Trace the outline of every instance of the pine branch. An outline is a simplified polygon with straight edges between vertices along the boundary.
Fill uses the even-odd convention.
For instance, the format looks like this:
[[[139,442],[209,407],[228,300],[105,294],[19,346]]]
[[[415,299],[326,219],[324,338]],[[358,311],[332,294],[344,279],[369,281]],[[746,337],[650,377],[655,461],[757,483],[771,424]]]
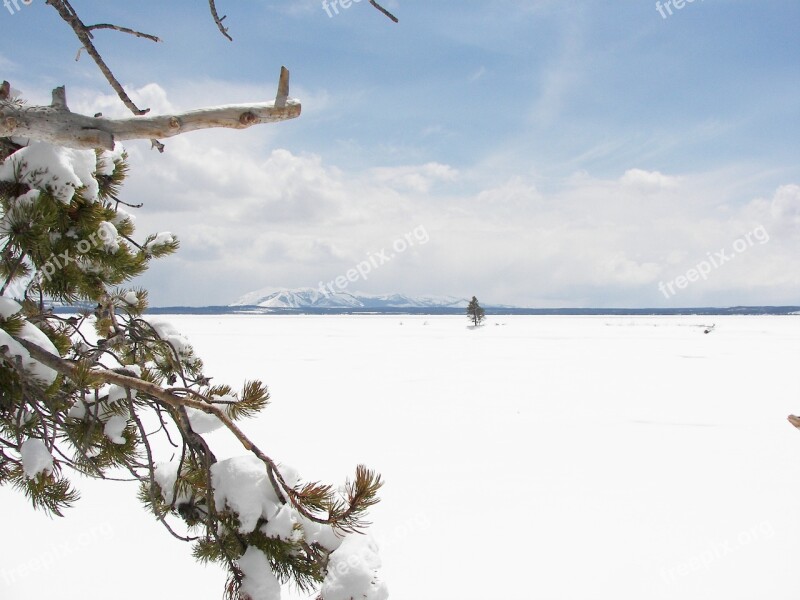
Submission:
[[[330,551],[320,542],[309,543],[302,538],[311,534],[306,520],[330,526],[336,534],[353,532],[366,525],[363,513],[376,502],[381,478],[361,465],[342,489],[318,483],[297,486],[286,481],[276,462],[255,445],[235,422],[258,412],[269,403],[269,390],[258,381],[246,382],[237,394],[229,386],[211,385],[200,360],[186,341],[174,341],[170,332],[140,319],[147,306],[146,292],[114,287],[145,270],[150,259],[176,249],[178,241],[139,245],[132,242],[135,226],[116,207],[120,202],[115,195],[125,173],[124,155],[109,175],[96,175],[100,190],[90,198],[80,187],[69,205],[61,202],[42,177],[33,173],[30,185],[15,181],[10,191],[0,189],[0,207],[11,224],[2,256],[0,287],[38,273],[56,256],[79,257],[58,266],[23,292],[22,311],[0,321],[0,328],[23,348],[0,354],[0,483],[19,483],[34,504],[56,513],[75,499],[68,481],[59,477],[63,467],[95,477],[117,481],[112,470],[123,468],[125,479],[140,481],[140,498],[177,540],[195,542],[196,557],[225,564],[231,575],[230,593],[238,593],[243,574],[236,563],[249,546],[263,551],[280,581],[292,580],[303,590],[323,581]],[[260,518],[254,530],[242,533],[239,513],[228,505],[217,512],[211,467],[216,460],[204,436],[194,430],[206,425],[193,411],[213,415],[244,449],[260,460],[283,511],[300,520],[279,536],[269,538],[262,527],[274,518]],[[9,99],[9,84],[0,86],[0,137],[7,127],[24,136],[19,124],[32,113],[71,115],[63,87],[54,91],[51,106],[25,109],[24,103]],[[18,455],[24,441],[40,439],[53,460],[52,474],[25,481]],[[44,298],[90,300],[97,306],[78,317],[61,318],[44,309]],[[82,251],[80,243],[107,221],[115,224],[117,252],[109,252],[101,244]],[[283,68],[274,102],[256,106],[300,114],[300,104],[289,98],[289,73]],[[180,457],[175,474],[155,469],[155,442],[168,441]],[[36,343],[20,337],[27,325],[34,324],[52,343]],[[34,212],[14,200],[29,189],[39,190]],[[88,129],[82,134],[114,145],[114,132]],[[245,127],[258,118],[249,108],[236,119]],[[95,117],[91,123],[150,122],[150,117],[113,121]],[[90,39],[92,29],[113,29],[134,35],[138,33],[103,24],[84,28]],[[43,375],[29,363],[29,358],[59,375]],[[51,0],[77,19],[68,1]],[[157,418],[146,432],[144,416]],[[186,529],[171,526],[181,518]],[[181,119],[196,112],[163,118]],[[80,330],[93,327],[96,336]]]
[[[105,383],[115,384],[125,388],[134,389],[158,400],[175,410],[193,408],[216,416],[247,451],[251,452],[265,464],[268,477],[279,500],[283,503],[290,501],[294,509],[308,519],[316,523],[330,525],[349,532],[364,526],[359,517],[365,509],[374,504],[377,492],[382,485],[381,478],[362,466],[358,467],[355,482],[347,484],[348,494],[347,507],[331,501],[325,505],[329,512],[328,518],[322,518],[312,513],[305,504],[303,494],[287,484],[274,460],[260,450],[228,415],[226,411],[213,404],[211,399],[197,400],[178,395],[153,383],[105,369],[92,368],[89,372],[95,378]],[[73,380],[78,378],[78,365],[53,355],[25,339],[13,336],[36,360]],[[184,428],[191,433],[191,427]]]
[[[245,449],[253,453],[266,464],[269,477],[278,498],[285,502],[284,495],[286,490],[291,489],[280,474],[275,462],[261,451],[227,415],[225,411],[210,403],[178,396],[148,381],[124,375],[105,369],[91,369],[90,372],[93,377],[105,383],[111,383],[127,388],[134,389],[159,400],[174,409],[189,407],[214,415],[229,429]],[[26,339],[14,335],[14,338],[29,352],[34,359],[56,371],[74,380],[79,378],[78,365],[49,353]]]

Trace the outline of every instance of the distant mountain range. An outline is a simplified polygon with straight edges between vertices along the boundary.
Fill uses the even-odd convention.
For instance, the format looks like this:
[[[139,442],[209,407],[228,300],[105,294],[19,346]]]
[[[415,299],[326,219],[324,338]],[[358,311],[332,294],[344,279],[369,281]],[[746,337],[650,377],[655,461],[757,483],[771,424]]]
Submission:
[[[246,294],[233,303],[225,306],[171,306],[149,307],[147,312],[151,314],[200,314],[216,315],[244,313],[271,314],[376,314],[463,315],[468,299],[451,296],[409,296],[397,293],[378,295],[342,292],[325,294],[315,288],[287,289],[268,288],[255,291]],[[562,308],[537,308],[481,303],[489,315],[670,315],[721,315],[785,315],[800,316],[800,306],[765,306],[642,308],[598,308],[584,307]],[[69,306],[53,303],[55,312],[67,314],[82,310],[92,310],[95,305],[91,303],[79,303]]]
[[[431,296],[412,297],[397,293],[392,294],[376,295],[343,292],[325,293],[313,288],[305,288],[289,290],[277,290],[270,288],[247,293],[229,306],[234,307],[254,307],[278,309],[453,309],[464,309],[468,303],[467,299],[450,296],[439,297]]]

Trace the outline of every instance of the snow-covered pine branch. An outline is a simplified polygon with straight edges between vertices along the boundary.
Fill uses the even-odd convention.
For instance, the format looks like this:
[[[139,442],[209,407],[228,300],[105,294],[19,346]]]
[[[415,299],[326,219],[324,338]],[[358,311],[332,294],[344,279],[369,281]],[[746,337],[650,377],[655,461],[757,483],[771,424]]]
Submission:
[[[146,271],[149,262],[177,251],[179,242],[170,232],[149,235],[142,244],[135,241],[134,219],[122,206],[137,207],[118,198],[127,170],[121,140],[148,139],[162,151],[159,139],[204,128],[242,128],[298,117],[302,105],[289,97],[289,71],[282,67],[276,99],[267,103],[215,107],[152,118],[133,103],[93,43],[93,32],[108,29],[157,42],[158,37],[114,24],[85,25],[69,0],[46,0],[73,31],[134,119],[113,119],[72,113],[67,106],[65,87],[54,89],[51,106],[27,106],[15,97],[8,82],[0,84],[0,388],[0,486],[10,484],[26,493],[34,507],[59,515],[79,498],[65,471],[111,480],[126,472],[139,483],[139,499],[173,537],[192,544],[197,560],[218,563],[228,570],[227,598],[241,600],[279,600],[280,585],[292,582],[306,593],[318,588],[324,600],[386,600],[388,592],[380,576],[378,550],[369,537],[354,534],[366,526],[365,511],[377,503],[382,477],[361,465],[343,487],[300,480],[296,472],[266,455],[247,437],[237,423],[267,407],[268,387],[255,380],[246,382],[240,393],[225,385],[212,385],[191,345],[172,327],[146,316],[147,291],[117,287]],[[227,428],[247,453],[219,461],[207,433]],[[88,302],[96,308],[63,317],[50,311],[45,300]],[[208,2],[219,32],[231,39],[213,0]],[[376,0],[371,5],[396,21]]]
[[[192,131],[211,128],[223,128],[242,129],[261,124],[278,122],[298,117],[302,111],[299,100],[289,98],[289,70],[282,66],[276,98],[272,102],[220,106],[200,109],[178,114],[148,117],[143,116],[124,119],[108,119],[100,116],[92,117],[71,112],[67,106],[65,88],[61,87],[54,89],[51,106],[37,106],[29,107],[10,99],[0,100],[0,137],[21,137],[73,148],[99,149],[112,150],[115,142],[136,139],[161,139]]]
[[[281,585],[291,582],[308,592],[319,588],[325,600],[386,600],[387,590],[379,575],[377,548],[363,535],[366,511],[377,503],[382,481],[377,473],[359,464],[354,477],[340,486],[301,480],[294,470],[268,456],[239,424],[268,406],[268,387],[256,380],[247,381],[238,393],[228,385],[213,384],[188,341],[169,324],[146,314],[147,291],[116,287],[145,271],[150,262],[177,251],[179,240],[169,232],[147,235],[142,243],[136,242],[135,218],[120,205],[119,193],[127,171],[126,154],[119,143],[112,152],[62,148],[38,140],[25,147],[0,139],[12,153],[0,161],[0,244],[2,251],[0,287],[0,485],[11,485],[25,492],[33,506],[60,516],[79,499],[68,472],[104,479],[131,478],[139,483],[139,499],[173,537],[193,544],[192,552],[200,561],[220,563],[230,573],[226,597],[239,600],[278,600]],[[216,442],[205,434],[224,429],[239,443],[243,454],[218,460]],[[95,308],[64,317],[51,311],[44,299],[90,302]]]

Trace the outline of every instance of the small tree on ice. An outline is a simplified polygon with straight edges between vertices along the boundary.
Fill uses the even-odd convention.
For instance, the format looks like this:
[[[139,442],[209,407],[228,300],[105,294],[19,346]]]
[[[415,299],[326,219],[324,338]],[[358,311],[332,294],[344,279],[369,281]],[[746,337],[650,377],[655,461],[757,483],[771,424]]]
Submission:
[[[229,571],[226,597],[247,600],[276,600],[282,583],[292,582],[305,592],[317,588],[325,600],[353,597],[383,600],[389,595],[376,572],[375,549],[365,536],[348,535],[366,528],[366,511],[377,502],[381,476],[361,465],[342,487],[301,480],[295,471],[271,458],[245,434],[238,423],[266,408],[271,396],[260,381],[247,381],[238,392],[225,384],[212,384],[189,342],[168,324],[146,316],[147,291],[120,287],[147,270],[150,261],[174,253],[180,244],[170,232],[137,236],[130,206],[119,198],[127,170],[126,155],[118,140],[149,139],[161,151],[159,139],[206,127],[242,128],[300,116],[300,103],[288,97],[289,73],[283,69],[274,102],[206,109],[178,115],[150,117],[133,104],[94,46],[92,31],[107,28],[157,41],[156,37],[109,24],[85,26],[68,0],[47,0],[73,31],[135,118],[114,120],[77,114],[68,110],[64,88],[55,89],[50,107],[27,107],[6,81],[0,87],[0,421],[0,486],[9,484],[28,496],[33,506],[59,516],[79,498],[66,474],[67,470],[106,480],[121,471],[139,482],[139,498],[174,537],[193,544],[193,555],[202,562],[217,562]],[[204,434],[226,428],[242,447],[243,455],[219,461]],[[95,309],[70,318],[52,313],[46,300],[91,302]],[[211,0],[211,13],[222,34],[229,35]]]
[[[481,325],[485,317],[485,311],[479,304],[477,297],[473,296],[466,309],[466,313],[469,320],[471,320],[475,327]]]

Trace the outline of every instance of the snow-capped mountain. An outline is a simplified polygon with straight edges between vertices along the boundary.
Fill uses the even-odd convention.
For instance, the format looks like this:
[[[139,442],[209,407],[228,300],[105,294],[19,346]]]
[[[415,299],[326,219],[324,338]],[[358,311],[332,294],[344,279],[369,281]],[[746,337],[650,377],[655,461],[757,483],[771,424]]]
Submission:
[[[394,308],[465,308],[469,300],[452,296],[436,297],[432,296],[414,297],[398,294],[375,295],[344,292],[324,293],[318,289],[308,288],[289,290],[277,290],[272,287],[245,294],[229,306],[257,306],[265,308],[290,308],[294,309],[311,308],[363,308],[367,309]]]

